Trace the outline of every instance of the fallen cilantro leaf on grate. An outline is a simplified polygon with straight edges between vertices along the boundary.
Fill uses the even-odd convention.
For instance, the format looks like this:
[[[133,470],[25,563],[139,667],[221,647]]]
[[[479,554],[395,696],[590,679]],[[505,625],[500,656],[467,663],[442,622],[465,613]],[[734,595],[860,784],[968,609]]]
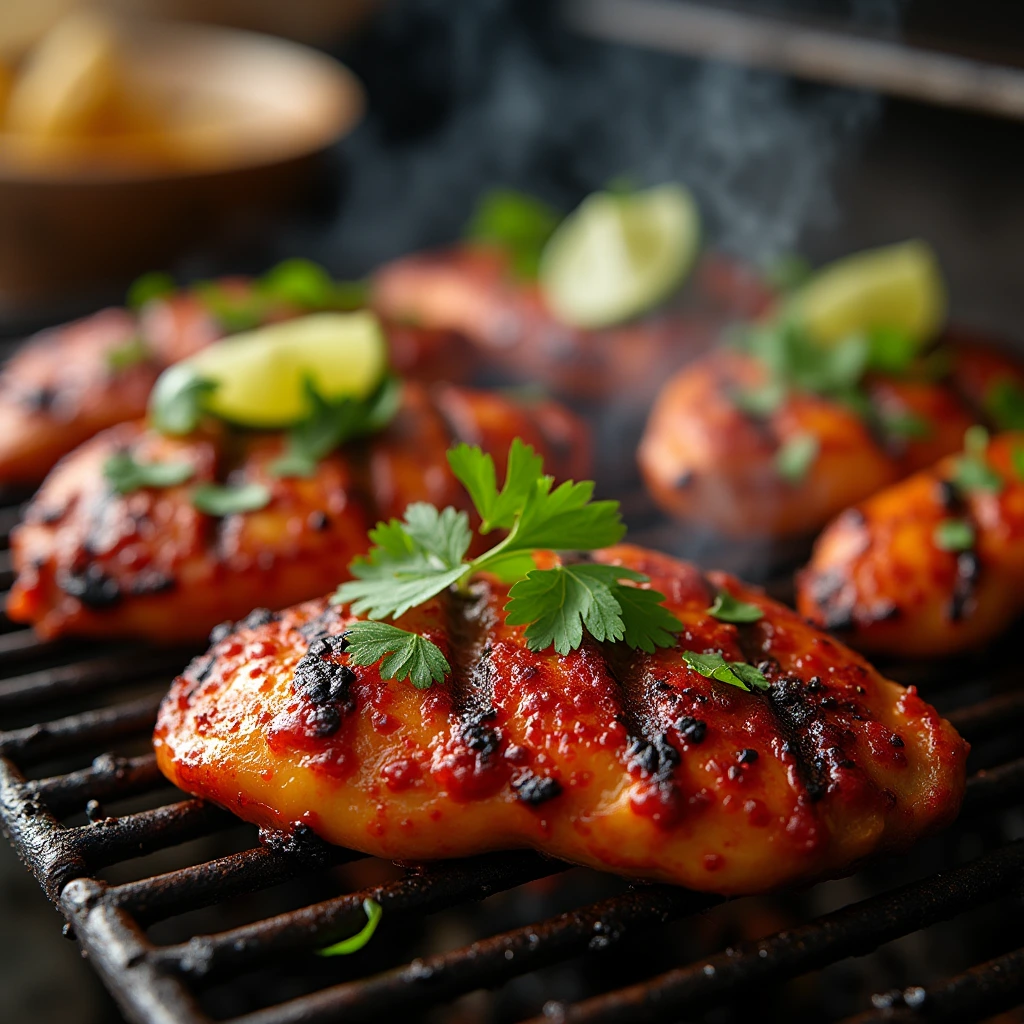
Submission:
[[[316,951],[319,956],[328,957],[353,954],[366,946],[374,934],[382,917],[383,912],[379,903],[371,899],[367,899],[362,902],[362,907],[367,919],[366,923],[358,933],[323,949]]]

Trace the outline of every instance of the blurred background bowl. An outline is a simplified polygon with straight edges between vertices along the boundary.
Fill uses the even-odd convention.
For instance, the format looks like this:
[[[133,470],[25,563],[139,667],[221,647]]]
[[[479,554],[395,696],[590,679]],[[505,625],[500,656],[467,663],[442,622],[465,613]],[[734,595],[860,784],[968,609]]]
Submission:
[[[126,79],[165,117],[158,131],[45,143],[8,133],[0,134],[0,306],[15,310],[75,300],[125,283],[143,269],[169,266],[200,242],[205,250],[260,223],[269,224],[300,201],[314,181],[317,157],[352,128],[363,112],[363,89],[353,75],[334,59],[295,43],[244,31],[195,25],[146,22],[118,25]]]

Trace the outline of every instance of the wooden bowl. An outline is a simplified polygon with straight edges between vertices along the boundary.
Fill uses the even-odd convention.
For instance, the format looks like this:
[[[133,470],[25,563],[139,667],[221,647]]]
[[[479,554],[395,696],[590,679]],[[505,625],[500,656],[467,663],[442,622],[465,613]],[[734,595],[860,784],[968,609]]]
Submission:
[[[363,111],[363,88],[349,71],[328,56],[291,42],[242,31],[194,25],[149,23],[122,27],[130,80],[169,113],[169,129],[156,134],[47,147],[45,152],[12,135],[0,135],[0,305],[16,310],[80,296],[126,281],[146,270],[168,266],[185,252],[215,249],[219,240],[238,235],[249,225],[271,221],[299,200],[315,168],[315,158],[353,127]]]

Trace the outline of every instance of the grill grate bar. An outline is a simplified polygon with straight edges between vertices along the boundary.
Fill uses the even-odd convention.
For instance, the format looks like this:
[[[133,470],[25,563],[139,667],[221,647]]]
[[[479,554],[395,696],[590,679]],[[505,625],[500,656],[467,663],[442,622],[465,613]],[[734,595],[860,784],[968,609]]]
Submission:
[[[879,1024],[886,1022],[905,1024],[926,1020],[931,1024],[963,1024],[968,1021],[983,1020],[1019,1005],[1024,996],[1024,947],[989,961],[935,985],[925,987],[913,986],[904,990],[873,997],[876,1009],[846,1020],[843,1024]]]
[[[67,752],[92,743],[101,743],[149,731],[154,724],[161,697],[155,695],[22,728],[0,733],[0,755],[16,760],[21,764],[36,763],[49,757]]]
[[[90,767],[66,774],[28,782],[25,785],[26,793],[47,804],[50,810],[59,815],[74,809],[81,809],[88,800],[104,800],[127,797],[152,790],[168,783],[157,767],[155,756],[150,754],[135,758],[120,758],[108,753],[95,758]]]
[[[342,1019],[349,1022],[371,1021],[382,1013],[421,1009],[479,988],[498,985],[513,977],[628,939],[639,929],[652,928],[682,916],[698,912],[722,901],[718,898],[664,886],[642,888],[533,924],[497,935],[452,952],[425,958],[363,980],[346,983],[235,1019],[232,1024],[324,1024]]]
[[[68,842],[93,870],[206,835],[237,823],[237,819],[223,810],[198,799],[189,799],[177,803],[133,814],[97,820],[89,824],[66,830]]]
[[[58,641],[52,641],[40,640],[32,629],[21,629],[0,635],[0,662],[5,668],[60,650],[63,645]]]
[[[974,861],[846,907],[794,929],[711,956],[704,960],[666,973],[651,980],[573,1004],[545,1007],[544,1023],[567,1022],[574,1024],[657,1021],[686,1012],[716,999],[728,999],[731,992],[786,980],[847,957],[866,954],[881,944],[956,915],[972,907],[993,900],[1024,878],[1024,840],[1007,846]]]
[[[164,680],[167,674],[175,671],[182,663],[182,656],[163,651],[148,654],[144,652],[129,649],[116,655],[30,673],[0,681],[0,711],[27,706],[69,695],[80,695],[122,684],[146,680],[147,676]]]
[[[156,948],[150,958],[169,969],[197,977],[224,970],[251,967],[255,961],[265,961],[286,952],[322,947],[356,933],[364,922],[363,901],[370,898],[379,902],[387,918],[404,913],[432,913],[462,901],[481,900],[491,895],[566,870],[570,865],[545,859],[531,852],[488,855],[413,871],[400,880],[374,886],[257,922],[210,935],[198,936],[186,943]]]
[[[976,813],[1008,806],[1010,801],[1018,799],[1024,794],[1024,757],[993,768],[979,771],[968,778],[964,802],[961,814]]]
[[[974,742],[1000,735],[1006,735],[1009,728],[1024,721],[1024,690],[1018,688],[1012,692],[987,699],[981,702],[948,713],[946,717],[961,734],[967,736]]]
[[[129,910],[136,919],[148,925],[161,919],[204,907],[231,897],[269,888],[305,872],[312,866],[309,860],[271,851],[263,847],[256,847],[245,851],[174,871],[109,888],[105,898],[112,904]],[[320,861],[322,866],[338,864],[363,857],[361,853],[333,847],[324,850]]]

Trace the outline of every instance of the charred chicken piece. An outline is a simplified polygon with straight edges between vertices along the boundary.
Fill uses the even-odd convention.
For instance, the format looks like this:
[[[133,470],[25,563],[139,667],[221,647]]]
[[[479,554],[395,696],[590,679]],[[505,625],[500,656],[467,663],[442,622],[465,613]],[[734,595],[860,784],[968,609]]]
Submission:
[[[466,598],[447,593],[407,613],[398,623],[443,648],[453,674],[424,692],[380,677],[377,666],[351,667],[345,652],[349,610],[320,599],[217,632],[208,654],[194,660],[164,700],[154,739],[158,764],[173,783],[269,829],[308,827],[324,839],[386,858],[413,860],[464,856],[521,846],[603,870],[728,894],[751,893],[847,872],[866,856],[902,849],[954,818],[963,795],[966,742],[918,695],[883,678],[864,660],[759,592],[724,574],[703,575],[693,566],[641,548],[622,546],[596,553],[596,559],[644,572],[685,626],[679,646],[648,654],[586,640],[567,656],[529,650],[521,628],[505,623],[506,585],[480,578]],[[718,651],[729,661],[757,661],[771,684],[766,692],[749,692],[701,674],[686,660],[686,652]],[[707,612],[720,587],[764,610],[761,621],[738,626],[719,621]]]
[[[732,537],[795,537],[814,532],[843,508],[958,449],[974,417],[960,397],[946,384],[874,375],[865,382],[865,391],[879,420],[877,428],[845,402],[819,394],[793,392],[766,415],[745,408],[743,395],[755,395],[768,384],[764,365],[746,353],[723,348],[705,356],[678,373],[665,385],[654,406],[637,454],[642,473],[654,500],[671,515]],[[897,435],[885,431],[884,423],[914,422],[913,433]],[[806,445],[804,465],[786,465],[786,452],[799,457],[799,446]]]
[[[147,303],[138,315],[122,309],[109,308],[86,318],[30,337],[0,371],[0,484],[37,484],[60,458],[104,428],[144,416],[150,391],[161,371],[229,333],[229,327],[192,291],[183,291]],[[392,367],[399,373],[421,379],[465,380],[470,363],[468,350],[448,332],[393,325],[387,327]],[[217,283],[220,294],[242,303],[253,289],[248,280],[232,278]],[[303,311],[276,303],[263,310],[265,323],[291,318]]]
[[[1024,487],[1019,470],[1024,453],[1024,432],[996,435],[983,456],[971,456],[988,469],[971,468],[965,478],[962,455],[948,458],[845,511],[827,527],[815,544],[811,561],[798,577],[798,605],[801,613],[820,626],[838,631],[859,649],[899,656],[940,656],[980,647],[998,635],[1024,610],[1024,591],[1019,584],[1024,567]]]
[[[16,579],[7,605],[10,618],[33,625],[40,635],[140,636],[165,643],[200,638],[218,621],[243,615],[256,601],[280,607],[326,591],[344,578],[349,561],[368,547],[366,532],[377,520],[401,515],[408,503],[419,500],[469,509],[468,499],[448,469],[446,450],[461,439],[490,451],[502,470],[511,439],[518,436],[534,446],[557,477],[586,475],[589,463],[587,436],[582,423],[555,403],[518,403],[498,395],[446,386],[407,383],[398,415],[384,431],[364,441],[351,442],[321,461],[310,478],[279,478],[270,469],[285,449],[283,434],[234,433],[213,428],[181,439],[164,436],[137,422],[122,424],[96,436],[62,461],[45,482],[11,537]],[[115,493],[103,470],[109,456],[125,450],[141,463],[187,463],[194,469],[192,478],[180,486]],[[271,495],[266,507],[216,518],[196,509],[191,497],[197,483],[263,484]]]
[[[510,270],[508,256],[499,250],[479,245],[466,245],[446,251],[418,254],[393,261],[375,274],[372,305],[386,318],[430,328],[451,330],[473,342],[491,360],[511,372],[549,385],[560,392],[584,398],[614,395],[637,401],[650,397],[667,374],[708,348],[722,323],[732,317],[760,310],[769,300],[767,290],[753,277],[730,269],[723,261],[710,261],[700,276],[704,306],[685,315],[672,312],[656,313],[642,320],[600,330],[583,330],[563,324],[549,312],[537,283],[517,279]]]

